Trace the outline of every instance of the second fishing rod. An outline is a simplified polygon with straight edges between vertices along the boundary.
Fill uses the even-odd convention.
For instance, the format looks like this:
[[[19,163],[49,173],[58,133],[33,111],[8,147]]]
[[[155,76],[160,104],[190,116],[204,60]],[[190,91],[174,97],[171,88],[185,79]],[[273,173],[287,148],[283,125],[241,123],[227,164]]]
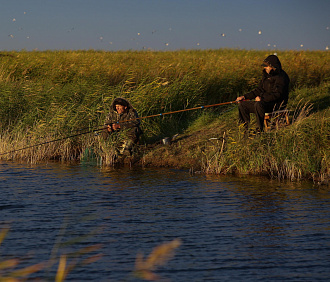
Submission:
[[[136,118],[119,121],[114,121],[111,123],[124,123],[132,121],[145,119],[155,117],[159,117],[183,112],[190,111],[194,110],[203,109],[220,106],[225,105],[234,104],[238,103],[235,101],[228,101],[230,102],[226,102],[208,105],[201,106],[185,109],[180,110],[172,111],[150,115],[140,117],[136,117]],[[105,125],[101,125],[92,130],[89,128],[79,129],[81,130],[85,130],[90,129],[91,131],[89,132],[97,131],[101,131],[99,130],[105,129]]]
[[[79,136],[92,133],[96,133],[97,134],[99,132],[107,129],[107,125],[101,125],[103,126],[99,126],[96,128],[89,128],[81,129],[79,130],[84,132],[82,132],[59,138],[48,141],[42,142],[37,144],[31,145],[16,149],[11,150],[0,154],[0,156],[3,155],[32,148],[60,141]],[[114,123],[124,123],[136,120],[140,120],[155,117],[163,116],[177,113],[195,110],[202,109],[219,106],[223,105],[234,104],[238,102],[234,101],[231,101],[229,102],[225,102],[216,104],[201,106],[185,109],[173,111],[162,113],[145,116],[141,117],[137,117],[133,119],[129,119],[116,122],[117,121],[111,122]]]

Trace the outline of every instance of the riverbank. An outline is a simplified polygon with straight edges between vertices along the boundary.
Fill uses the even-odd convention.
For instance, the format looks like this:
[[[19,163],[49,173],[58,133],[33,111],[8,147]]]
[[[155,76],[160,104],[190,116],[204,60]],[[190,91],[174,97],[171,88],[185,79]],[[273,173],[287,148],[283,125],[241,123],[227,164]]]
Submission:
[[[190,169],[191,173],[221,174],[246,175],[263,175],[282,180],[287,179],[294,181],[308,179],[317,184],[329,185],[330,175],[329,146],[329,138],[330,126],[329,111],[310,113],[311,109],[308,105],[304,105],[290,114],[290,125],[272,129],[259,135],[250,134],[249,137],[244,136],[243,130],[237,124],[238,107],[233,107],[226,113],[211,119],[203,116],[184,133],[175,137],[171,145],[165,145],[160,142],[151,150],[144,155],[141,161],[141,165],[148,166],[170,167]]]
[[[269,51],[223,50],[156,52],[51,51],[41,52],[2,52],[0,58],[0,158],[4,160],[16,160],[34,163],[47,160],[72,161],[82,160],[88,152],[93,151],[96,157],[102,160],[102,165],[113,165],[116,156],[111,153],[116,142],[105,142],[94,133],[102,125],[113,99],[117,97],[124,97],[132,103],[141,117],[235,100],[239,96],[254,88],[261,76],[260,62],[268,55]],[[237,106],[233,105],[190,111],[142,120],[143,133],[139,152],[134,160],[135,165],[146,166],[186,168],[196,172],[220,174],[264,174],[274,178],[296,180],[311,179],[318,183],[329,183],[329,151],[330,59],[327,51],[278,51],[278,55],[291,79],[289,105],[292,125],[245,139],[237,123]],[[171,145],[165,146],[158,144],[163,138],[176,136]]]

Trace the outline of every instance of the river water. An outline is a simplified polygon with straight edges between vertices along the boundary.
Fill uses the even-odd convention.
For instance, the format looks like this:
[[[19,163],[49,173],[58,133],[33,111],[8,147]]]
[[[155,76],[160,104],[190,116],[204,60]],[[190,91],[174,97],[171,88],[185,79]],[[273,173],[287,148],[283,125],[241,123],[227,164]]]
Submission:
[[[15,257],[21,259],[18,269],[67,254],[67,264],[76,262],[69,254],[95,244],[102,244],[100,249],[91,253],[78,255],[79,261],[93,254],[103,253],[98,261],[81,266],[77,265],[67,276],[67,281],[144,281],[131,276],[137,254],[141,252],[146,256],[158,245],[178,238],[183,243],[175,250],[175,255],[166,265],[158,267],[154,272],[167,281],[330,281],[330,198],[329,187],[318,187],[308,183],[286,183],[253,177],[226,177],[197,175],[191,176],[187,171],[170,169],[102,169],[95,165],[53,163],[34,165],[1,162],[0,167],[0,187],[1,191],[0,210],[1,228],[8,226],[10,230],[0,246],[0,261]],[[56,264],[31,276],[53,281],[57,268]]]

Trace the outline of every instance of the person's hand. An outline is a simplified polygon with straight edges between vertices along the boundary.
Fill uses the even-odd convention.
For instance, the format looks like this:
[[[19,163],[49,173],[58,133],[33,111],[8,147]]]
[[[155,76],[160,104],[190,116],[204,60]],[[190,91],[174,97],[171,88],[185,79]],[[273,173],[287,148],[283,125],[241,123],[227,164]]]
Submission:
[[[112,125],[112,129],[115,130],[120,129],[120,124],[119,123],[115,123],[113,124]]]
[[[112,131],[112,126],[111,125],[107,125],[107,130],[108,132],[112,132],[113,130]]]
[[[260,95],[259,97],[258,95],[255,99],[255,101],[261,101]]]
[[[239,96],[238,98],[237,96],[236,102],[241,102],[239,101],[245,100],[245,97],[243,96]]]

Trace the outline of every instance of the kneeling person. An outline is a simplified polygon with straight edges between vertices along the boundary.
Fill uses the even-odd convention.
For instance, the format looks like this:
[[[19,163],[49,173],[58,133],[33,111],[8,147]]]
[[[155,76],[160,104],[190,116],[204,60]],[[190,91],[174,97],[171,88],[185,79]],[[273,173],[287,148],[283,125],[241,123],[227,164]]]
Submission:
[[[106,140],[111,133],[115,132],[124,131],[127,138],[124,142],[120,150],[121,155],[125,150],[131,151],[133,145],[138,143],[140,135],[142,134],[140,127],[140,121],[138,118],[138,113],[126,99],[120,98],[116,98],[113,102],[105,121],[105,130],[103,135]]]

